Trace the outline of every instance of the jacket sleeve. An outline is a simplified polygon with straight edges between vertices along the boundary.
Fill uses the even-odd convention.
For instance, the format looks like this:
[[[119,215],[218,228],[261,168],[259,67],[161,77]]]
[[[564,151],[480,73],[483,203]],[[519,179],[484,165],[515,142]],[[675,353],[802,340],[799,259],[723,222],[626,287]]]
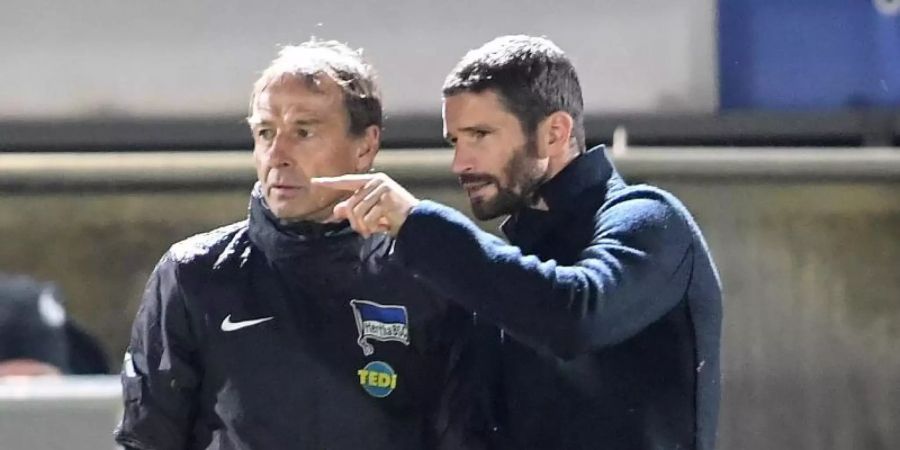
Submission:
[[[176,273],[177,265],[171,258],[165,256],[155,269],[148,283],[138,312],[133,325],[130,343],[123,364],[121,377],[123,389],[124,411],[122,419],[114,434],[117,442],[127,448],[145,450],[180,450],[186,448],[196,412],[200,374],[196,356],[196,340],[191,329]]]
[[[636,198],[617,202],[597,214],[593,236],[572,265],[564,266],[553,260],[542,260],[483,231],[458,211],[431,201],[423,201],[414,208],[399,232],[395,249],[410,269],[462,306],[495,323],[527,345],[548,351],[563,359],[573,358],[584,352],[621,342],[656,321],[677,304],[685,293],[690,272],[692,253],[692,231],[686,220],[670,205],[661,199]]]

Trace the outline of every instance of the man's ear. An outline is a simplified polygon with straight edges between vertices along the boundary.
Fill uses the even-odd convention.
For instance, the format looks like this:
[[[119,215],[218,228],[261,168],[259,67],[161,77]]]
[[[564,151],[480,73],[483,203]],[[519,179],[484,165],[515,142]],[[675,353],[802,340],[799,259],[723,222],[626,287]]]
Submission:
[[[380,135],[381,129],[376,125],[372,125],[367,127],[362,137],[358,138],[358,142],[356,150],[357,162],[357,171],[360,173],[368,172],[373,166],[374,159],[380,147]]]
[[[545,151],[545,157],[551,157],[559,155],[564,155],[568,153],[574,125],[574,121],[571,115],[563,111],[556,111],[545,118],[542,122]]]

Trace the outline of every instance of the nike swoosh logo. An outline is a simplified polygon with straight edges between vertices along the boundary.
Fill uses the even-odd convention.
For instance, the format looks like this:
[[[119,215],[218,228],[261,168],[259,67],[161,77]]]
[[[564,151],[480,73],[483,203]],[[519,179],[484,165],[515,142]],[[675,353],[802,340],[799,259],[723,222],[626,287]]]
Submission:
[[[221,322],[221,330],[225,332],[229,332],[238,330],[265,322],[273,319],[275,317],[267,317],[263,318],[244,321],[234,322],[231,321],[231,316],[230,314]]]

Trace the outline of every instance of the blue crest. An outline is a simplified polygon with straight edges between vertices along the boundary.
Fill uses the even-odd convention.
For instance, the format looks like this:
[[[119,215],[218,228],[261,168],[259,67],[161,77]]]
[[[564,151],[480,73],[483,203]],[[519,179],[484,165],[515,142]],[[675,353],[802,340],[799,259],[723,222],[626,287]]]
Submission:
[[[409,345],[408,315],[405,306],[397,305],[383,305],[370,301],[353,299],[350,303],[355,319],[359,334],[357,342],[367,357],[374,353],[374,347],[367,341],[370,339],[383,342],[394,341]]]

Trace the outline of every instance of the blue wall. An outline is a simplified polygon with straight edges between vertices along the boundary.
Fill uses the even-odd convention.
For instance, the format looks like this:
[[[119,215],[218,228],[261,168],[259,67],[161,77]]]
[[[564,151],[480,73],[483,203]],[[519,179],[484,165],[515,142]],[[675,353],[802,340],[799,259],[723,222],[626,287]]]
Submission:
[[[871,0],[719,0],[719,61],[721,109],[822,110],[861,106],[900,106],[900,15],[887,15],[879,12]],[[887,2],[900,0],[881,0]]]

